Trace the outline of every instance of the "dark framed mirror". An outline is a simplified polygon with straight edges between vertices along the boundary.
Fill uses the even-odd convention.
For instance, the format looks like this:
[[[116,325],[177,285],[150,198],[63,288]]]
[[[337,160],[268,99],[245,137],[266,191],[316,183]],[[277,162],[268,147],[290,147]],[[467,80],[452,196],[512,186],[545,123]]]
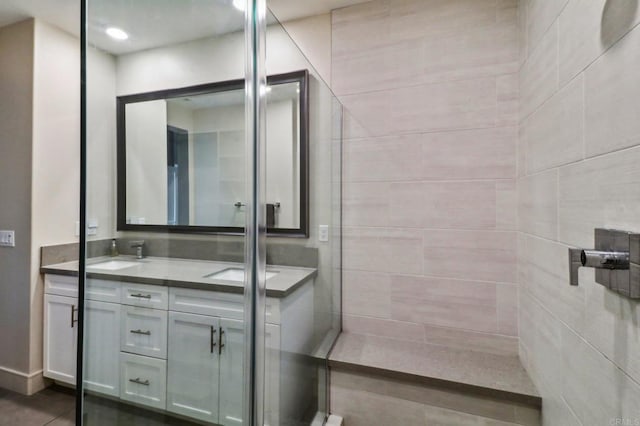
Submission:
[[[245,103],[244,80],[234,80],[117,97],[117,226],[119,231],[243,234],[245,206]],[[309,81],[307,70],[267,76],[266,201],[267,230],[269,235],[303,237],[309,237]]]

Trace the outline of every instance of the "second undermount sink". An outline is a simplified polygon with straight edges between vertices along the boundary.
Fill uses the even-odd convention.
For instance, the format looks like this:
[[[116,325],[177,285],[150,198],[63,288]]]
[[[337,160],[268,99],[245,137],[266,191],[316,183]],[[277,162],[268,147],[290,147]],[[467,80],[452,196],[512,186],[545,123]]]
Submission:
[[[243,282],[245,278],[245,273],[244,269],[238,268],[228,268],[221,271],[207,275],[206,274],[205,278],[225,280],[230,281]],[[266,278],[267,280],[271,278],[279,273],[278,271],[266,271]]]
[[[104,270],[111,271],[119,270],[139,265],[139,263],[131,261],[115,260],[110,260],[86,266],[90,269]]]

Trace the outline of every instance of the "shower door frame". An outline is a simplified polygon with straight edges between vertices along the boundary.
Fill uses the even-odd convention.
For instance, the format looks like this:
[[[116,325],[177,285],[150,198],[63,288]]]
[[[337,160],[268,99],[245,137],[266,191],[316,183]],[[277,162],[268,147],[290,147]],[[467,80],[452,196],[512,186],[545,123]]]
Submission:
[[[244,324],[245,330],[244,365],[244,384],[243,409],[245,426],[264,425],[265,323],[266,295],[266,210],[264,202],[265,189],[266,103],[266,0],[245,0],[245,20],[244,24],[245,46],[245,109],[247,161],[246,173],[247,191],[247,210],[245,226],[245,241]],[[87,239],[87,100],[88,0],[80,0],[80,104],[81,111],[80,124],[80,190],[79,221],[80,225],[78,275],[78,309],[75,425],[83,425],[84,401],[84,342]]]

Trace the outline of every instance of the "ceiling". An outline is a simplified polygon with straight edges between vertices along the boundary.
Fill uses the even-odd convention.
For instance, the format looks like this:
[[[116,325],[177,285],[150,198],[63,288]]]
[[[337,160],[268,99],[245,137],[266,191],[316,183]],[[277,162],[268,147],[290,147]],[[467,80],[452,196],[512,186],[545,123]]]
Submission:
[[[239,30],[243,27],[243,14],[231,5],[231,0],[89,0],[89,21],[88,34],[90,42],[100,48],[115,54],[122,54],[146,49],[162,45],[171,44],[213,36]],[[79,35],[80,0],[0,0],[0,27],[31,17],[35,17],[61,28],[75,35]],[[267,0],[267,4],[281,22],[328,12],[334,9],[364,2],[368,0]],[[110,26],[120,27],[129,34],[129,39],[122,42],[113,41],[103,31]]]

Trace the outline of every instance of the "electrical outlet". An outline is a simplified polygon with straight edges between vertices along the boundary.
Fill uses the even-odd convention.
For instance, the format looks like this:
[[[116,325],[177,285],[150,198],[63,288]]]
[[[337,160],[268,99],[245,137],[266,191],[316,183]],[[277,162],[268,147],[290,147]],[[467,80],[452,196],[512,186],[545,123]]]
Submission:
[[[0,246],[11,247],[15,247],[15,231],[11,230],[1,230],[0,233]]]
[[[319,225],[319,238],[318,238],[320,242],[328,242],[329,240],[329,226],[327,225]]]

